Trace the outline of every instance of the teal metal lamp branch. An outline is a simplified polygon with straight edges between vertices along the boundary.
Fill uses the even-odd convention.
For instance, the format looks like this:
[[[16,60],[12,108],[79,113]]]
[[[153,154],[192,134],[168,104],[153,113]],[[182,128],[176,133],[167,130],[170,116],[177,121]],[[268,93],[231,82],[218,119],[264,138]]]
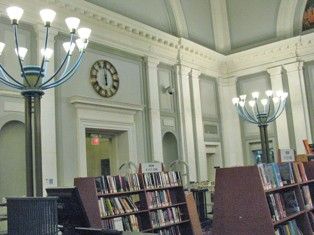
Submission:
[[[19,45],[18,32],[18,25],[24,11],[19,7],[13,6],[6,9],[7,14],[11,21],[14,33],[15,54],[16,54],[21,76],[20,78],[15,78],[9,74],[1,64],[0,67],[0,82],[9,87],[19,90],[24,97],[25,103],[25,140],[26,162],[26,174],[27,196],[32,196],[35,194],[41,197],[43,187],[42,172],[41,127],[40,117],[41,107],[40,102],[45,90],[53,88],[61,85],[70,79],[78,69],[82,61],[85,50],[88,44],[88,40],[91,33],[90,28],[78,28],[80,23],[80,19],[73,17],[66,18],[65,22],[70,32],[70,41],[62,44],[66,54],[58,68],[54,71],[51,71],[52,76],[48,76],[48,64],[53,54],[53,49],[48,47],[49,35],[49,30],[57,12],[50,9],[44,9],[40,11],[40,16],[44,24],[45,30],[44,44],[41,50],[42,59],[39,65],[24,65],[24,60],[27,54],[28,49]],[[74,62],[71,61],[73,52],[77,46],[79,54]],[[0,42],[0,56],[5,48],[4,43]],[[35,178],[32,172],[35,166]],[[35,180],[36,185],[32,184]]]
[[[260,92],[252,92],[252,99],[247,102],[247,95],[242,95],[238,97],[233,97],[232,101],[240,117],[249,122],[255,124],[257,124],[260,130],[260,134],[262,149],[262,162],[265,163],[271,162],[270,156],[268,136],[267,129],[268,124],[276,120],[281,114],[284,111],[288,93],[280,90],[275,92],[271,90],[267,90],[265,93],[266,97],[259,100]]]

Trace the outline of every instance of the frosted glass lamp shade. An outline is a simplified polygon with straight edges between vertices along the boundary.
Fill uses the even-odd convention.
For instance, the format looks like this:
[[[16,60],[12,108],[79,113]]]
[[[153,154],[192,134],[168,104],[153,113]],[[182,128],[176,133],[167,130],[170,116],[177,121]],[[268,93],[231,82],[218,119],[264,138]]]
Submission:
[[[8,17],[12,20],[10,21],[14,21],[15,20],[17,24],[18,22],[21,18],[23,14],[24,10],[22,8],[14,6],[10,7],[9,6],[6,10]]]
[[[91,33],[91,29],[87,28],[79,28],[78,30],[78,34],[80,38],[84,39],[88,39]]]
[[[247,99],[246,98],[246,95],[240,95],[240,99],[243,100]]]
[[[232,100],[233,105],[234,105],[238,104],[240,100],[239,99],[238,97],[234,97]]]
[[[50,9],[44,9],[40,11],[40,14],[41,18],[43,21],[45,25],[52,23],[55,18],[56,14],[56,12]]]
[[[273,95],[273,91],[271,90],[266,90],[265,93],[267,97],[271,97]]]
[[[23,61],[27,53],[28,49],[23,47],[21,47],[17,48],[19,49],[15,48],[15,52]]]
[[[259,95],[259,92],[252,92],[252,98],[257,99],[258,99]]]
[[[75,43],[70,44],[72,43],[70,42],[65,42],[64,44],[63,42],[63,47],[66,53],[67,53],[69,52],[70,56],[75,48]]]
[[[4,49],[5,45],[5,43],[0,42],[0,55],[1,55]]]
[[[273,97],[273,103],[276,104],[280,101],[279,98],[280,97],[275,96],[277,97]]]
[[[76,44],[80,52],[81,51],[83,50],[86,49],[88,42],[86,42],[82,39],[80,38],[76,40]]]
[[[252,108],[254,107],[256,103],[255,100],[251,100],[250,99],[249,104]]]
[[[75,32],[79,26],[80,22],[80,19],[75,17],[69,17],[65,19],[66,24],[70,31],[71,32]]]
[[[268,102],[268,99],[261,99],[261,104],[264,106],[266,106]]]
[[[52,57],[53,51],[51,48],[47,48],[45,49],[41,49],[41,54],[44,56],[45,60],[48,60]]]

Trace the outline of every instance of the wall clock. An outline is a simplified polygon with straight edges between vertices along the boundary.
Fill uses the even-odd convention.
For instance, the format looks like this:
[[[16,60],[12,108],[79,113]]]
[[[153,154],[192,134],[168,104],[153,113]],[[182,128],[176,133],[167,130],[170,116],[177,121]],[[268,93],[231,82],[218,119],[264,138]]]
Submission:
[[[108,61],[104,60],[97,60],[92,66],[90,72],[90,81],[95,91],[101,96],[106,98],[111,97],[117,93],[119,86],[119,77],[117,71],[113,65]]]

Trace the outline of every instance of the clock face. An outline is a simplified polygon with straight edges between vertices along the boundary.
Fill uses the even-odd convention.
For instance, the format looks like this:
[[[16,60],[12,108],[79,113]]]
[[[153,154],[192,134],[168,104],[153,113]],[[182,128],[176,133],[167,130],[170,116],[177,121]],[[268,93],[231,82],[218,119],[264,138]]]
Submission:
[[[118,91],[119,85],[119,79],[118,74],[114,66],[109,62],[105,60],[98,60],[92,65],[90,73],[90,80],[93,87],[96,92],[100,95],[104,97],[112,97]]]

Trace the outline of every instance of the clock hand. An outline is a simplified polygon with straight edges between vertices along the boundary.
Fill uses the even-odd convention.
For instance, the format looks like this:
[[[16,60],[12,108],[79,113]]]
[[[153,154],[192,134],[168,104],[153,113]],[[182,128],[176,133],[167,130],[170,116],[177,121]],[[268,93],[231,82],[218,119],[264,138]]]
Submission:
[[[105,86],[108,86],[107,76],[107,72],[108,71],[104,70],[104,76],[105,82]]]

